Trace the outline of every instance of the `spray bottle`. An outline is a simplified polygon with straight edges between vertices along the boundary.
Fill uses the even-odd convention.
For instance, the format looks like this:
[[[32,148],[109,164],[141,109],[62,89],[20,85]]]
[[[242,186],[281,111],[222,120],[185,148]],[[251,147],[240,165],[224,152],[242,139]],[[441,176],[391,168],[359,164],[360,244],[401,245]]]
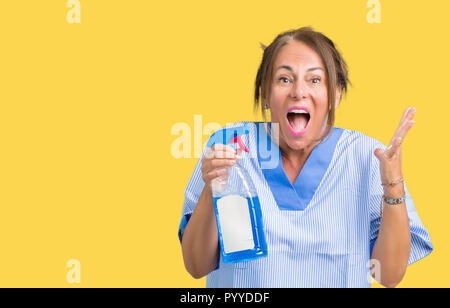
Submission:
[[[250,132],[249,126],[245,125],[239,127],[223,129],[218,131],[212,135],[207,144],[207,148],[211,148],[214,144],[223,144],[242,151],[242,158],[234,165],[228,168],[228,174],[225,178],[221,177],[217,178],[212,181],[212,191],[222,259],[224,263],[233,263],[256,259],[267,255],[267,245],[264,233],[262,218],[261,207],[254,184],[249,174],[241,164],[242,160],[249,159],[249,151],[243,142],[241,136]]]

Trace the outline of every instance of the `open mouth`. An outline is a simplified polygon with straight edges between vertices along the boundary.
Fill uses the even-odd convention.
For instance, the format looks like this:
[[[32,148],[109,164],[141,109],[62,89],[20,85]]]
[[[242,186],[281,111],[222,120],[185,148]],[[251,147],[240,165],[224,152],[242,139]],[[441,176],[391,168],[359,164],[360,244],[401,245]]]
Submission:
[[[309,112],[306,108],[302,108],[294,107],[288,110],[287,116],[287,120],[290,131],[292,135],[296,136],[300,136],[306,133],[311,116]]]

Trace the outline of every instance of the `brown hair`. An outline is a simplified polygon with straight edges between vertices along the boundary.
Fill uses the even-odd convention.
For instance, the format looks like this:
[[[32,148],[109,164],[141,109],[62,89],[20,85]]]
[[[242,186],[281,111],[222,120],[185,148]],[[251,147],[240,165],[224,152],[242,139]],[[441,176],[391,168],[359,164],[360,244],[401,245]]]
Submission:
[[[328,127],[324,136],[315,141],[321,140],[328,136],[335,122],[335,109],[336,91],[338,86],[342,90],[341,99],[343,94],[347,94],[347,84],[351,84],[348,78],[348,71],[346,63],[332,41],[322,33],[314,31],[311,27],[303,27],[298,29],[284,32],[278,35],[272,43],[268,46],[261,44],[261,46],[264,51],[263,58],[258,70],[255,82],[254,105],[254,111],[261,110],[264,121],[267,122],[265,112],[265,108],[266,100],[270,97],[272,81],[273,65],[277,55],[281,48],[294,40],[300,41],[304,43],[314,50],[320,57],[325,67],[327,84],[328,102],[329,111],[327,123]]]

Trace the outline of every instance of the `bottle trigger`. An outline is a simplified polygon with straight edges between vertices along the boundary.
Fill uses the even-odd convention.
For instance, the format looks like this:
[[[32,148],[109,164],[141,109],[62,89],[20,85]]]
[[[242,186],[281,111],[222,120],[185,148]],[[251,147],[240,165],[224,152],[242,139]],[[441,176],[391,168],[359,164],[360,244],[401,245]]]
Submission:
[[[232,140],[228,143],[237,143],[239,145],[240,149],[246,152],[250,152],[249,151],[243,142],[239,134],[238,136],[237,136]]]

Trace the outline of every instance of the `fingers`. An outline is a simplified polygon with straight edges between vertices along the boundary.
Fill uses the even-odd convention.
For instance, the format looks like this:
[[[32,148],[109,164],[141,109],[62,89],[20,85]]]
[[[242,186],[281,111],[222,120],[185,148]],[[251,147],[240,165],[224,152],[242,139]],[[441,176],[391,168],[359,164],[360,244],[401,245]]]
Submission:
[[[218,177],[223,176],[227,176],[228,168],[234,165],[240,158],[240,152],[235,150],[231,147],[221,144],[215,144],[211,149],[207,150],[202,161],[202,176],[205,183],[209,185],[212,180]]]
[[[404,115],[401,120],[396,132],[397,137],[403,137],[402,134],[403,133],[404,133],[405,128],[408,124],[409,121],[413,119],[415,112],[416,109],[414,108],[407,108]]]
[[[234,165],[237,161],[239,159],[232,159],[234,158],[228,159],[215,158],[211,159],[204,159],[202,162],[202,171],[203,173],[207,173],[211,171],[213,169],[223,167],[230,167]]]
[[[377,148],[376,150],[375,148],[374,155],[381,161],[383,157],[383,156],[387,155],[385,153],[386,149],[384,152],[381,148]]]
[[[408,107],[404,112],[402,118],[396,131],[390,142],[389,147],[385,150],[384,155],[385,157],[389,158],[393,157],[396,153],[400,153],[402,143],[405,137],[409,130],[414,124],[415,122],[413,118],[416,112],[416,108],[412,107]]]
[[[394,156],[395,154],[396,153],[400,151],[401,145],[403,140],[400,136],[392,141],[389,147],[385,150],[384,155],[385,157],[390,158]]]
[[[229,167],[234,165],[235,164],[237,160],[235,159],[214,159],[210,161],[209,160],[208,165],[209,169],[212,169],[222,167]]]
[[[415,108],[410,108],[407,113],[404,119],[401,127],[399,131],[399,133],[397,137],[401,137],[403,140],[407,132],[411,127],[414,123],[413,117],[414,117],[416,110]]]
[[[236,158],[236,151],[232,147],[221,144],[215,144],[209,149],[205,152],[205,157],[209,159],[218,158]]]
[[[203,179],[205,183],[208,183],[208,186],[212,180],[221,176],[226,176],[228,173],[228,169],[226,168],[218,168],[220,169],[215,169],[203,175]]]
[[[416,108],[412,107],[406,109],[403,115],[399,125],[392,139],[391,140],[390,145],[394,146],[394,144],[398,138],[401,138],[401,140],[404,140],[406,135],[409,130],[413,125],[415,122],[413,119],[414,116],[416,111]]]
[[[212,150],[217,151],[224,151],[235,152],[235,150],[234,148],[227,145],[222,144],[218,143],[219,144],[214,144],[211,148]]]

